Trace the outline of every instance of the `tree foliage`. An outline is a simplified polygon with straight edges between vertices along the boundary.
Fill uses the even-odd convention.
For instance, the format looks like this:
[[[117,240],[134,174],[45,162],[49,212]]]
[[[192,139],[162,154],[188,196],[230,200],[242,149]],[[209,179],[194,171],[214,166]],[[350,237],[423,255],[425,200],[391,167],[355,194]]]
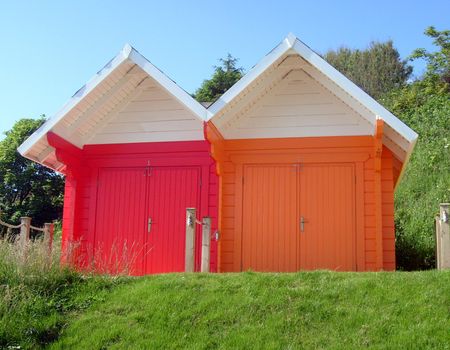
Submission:
[[[226,58],[219,59],[222,65],[214,67],[214,72],[211,78],[203,81],[202,85],[195,91],[194,98],[200,102],[212,102],[216,100],[242,77],[243,73],[243,67],[237,67],[238,59],[233,57],[230,53]]]
[[[0,180],[2,185],[0,188],[0,207],[3,213],[3,217],[12,222],[17,222],[21,216],[28,216],[32,217],[34,225],[41,225],[45,222],[51,222],[52,220],[61,218],[62,211],[64,180],[60,175],[49,169],[41,165],[31,161],[21,156],[17,150],[18,146],[44,122],[44,116],[39,119],[22,119],[15,123],[11,130],[5,133],[6,137],[0,142]]]
[[[327,61],[370,95],[376,99],[378,99],[391,90],[399,88],[405,85],[412,72],[412,67],[408,64],[406,60],[401,60],[399,52],[393,45],[393,41],[382,42],[372,42],[367,49],[363,50],[357,49],[353,50],[346,47],[342,47],[335,51],[333,50],[327,52],[324,57]]]
[[[423,48],[416,49],[410,57],[411,60],[418,59],[424,59],[427,64],[427,69],[424,75],[423,80],[427,83],[428,87],[436,88],[435,84],[439,84],[441,88],[448,90],[450,83],[450,30],[438,31],[432,25],[425,30],[425,35],[433,39],[433,44],[439,48],[436,52],[429,52]]]

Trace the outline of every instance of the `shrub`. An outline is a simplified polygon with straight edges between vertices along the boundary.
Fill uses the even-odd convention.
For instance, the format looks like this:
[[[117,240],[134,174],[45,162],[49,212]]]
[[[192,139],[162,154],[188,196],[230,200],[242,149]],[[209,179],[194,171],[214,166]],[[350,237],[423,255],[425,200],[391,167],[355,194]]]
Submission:
[[[395,204],[396,245],[397,269],[412,270],[434,268],[435,262],[434,218],[438,211],[439,202],[448,202],[450,198],[450,98],[447,92],[430,93],[421,81],[389,96],[385,102],[401,119],[419,134],[419,139],[403,178],[396,192]],[[438,91],[436,88],[430,91]]]

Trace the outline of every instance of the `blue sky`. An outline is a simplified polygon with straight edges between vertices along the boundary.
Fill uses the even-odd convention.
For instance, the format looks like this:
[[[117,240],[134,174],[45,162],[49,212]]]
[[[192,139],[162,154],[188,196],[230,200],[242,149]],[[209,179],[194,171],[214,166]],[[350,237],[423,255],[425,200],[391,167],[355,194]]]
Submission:
[[[41,114],[52,115],[58,111],[76,90],[89,79],[128,42],[186,90],[191,93],[211,74],[218,59],[229,52],[240,59],[239,63],[246,69],[251,67],[291,31],[319,53],[344,45],[354,48],[365,48],[371,40],[392,40],[404,58],[416,47],[432,48],[431,41],[422,34],[428,25],[435,25],[439,30],[450,29],[450,0],[407,1],[403,0],[349,1],[282,1],[131,1],[14,1],[2,2],[0,13],[0,132],[8,130],[16,120],[25,117],[37,117]],[[416,64],[415,74],[421,74],[424,65]]]

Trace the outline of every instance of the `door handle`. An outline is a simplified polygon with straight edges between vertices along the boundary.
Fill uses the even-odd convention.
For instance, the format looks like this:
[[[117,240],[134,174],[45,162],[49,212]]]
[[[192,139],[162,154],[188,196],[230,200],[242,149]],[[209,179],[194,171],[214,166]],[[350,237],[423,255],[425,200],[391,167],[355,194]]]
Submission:
[[[147,229],[148,233],[152,232],[151,231],[152,223],[152,218],[150,217],[148,218]]]
[[[304,232],[304,224],[308,222],[303,216],[301,216],[300,221],[300,231],[303,232]]]

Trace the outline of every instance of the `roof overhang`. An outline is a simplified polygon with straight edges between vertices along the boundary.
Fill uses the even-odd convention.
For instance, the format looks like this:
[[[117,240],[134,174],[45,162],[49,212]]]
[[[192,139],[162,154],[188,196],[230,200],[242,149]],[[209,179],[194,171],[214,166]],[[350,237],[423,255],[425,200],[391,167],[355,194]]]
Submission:
[[[377,118],[383,119],[386,127],[383,137],[383,144],[391,150],[395,157],[403,163],[402,173],[410,157],[419,135],[409,127],[327,62],[309,47],[290,33],[282,42],[271,51],[243,77],[208,108],[208,118],[226,138],[226,131],[220,129],[226,127],[226,122],[230,115],[235,115],[242,106],[241,101],[247,100],[247,105],[251,98],[257,99],[258,95],[257,90],[264,92],[272,88],[270,84],[276,82],[277,77],[274,71],[287,56],[297,55],[306,63],[301,68],[309,76],[362,116],[372,126],[368,129],[373,136]],[[281,78],[285,74],[281,71]],[[337,134],[335,136],[342,136]]]
[[[207,118],[207,112],[205,108],[130,45],[126,44],[117,56],[105,65],[93,78],[77,91],[61,110],[50,118],[21,145],[17,150],[26,157],[60,172],[65,167],[57,159],[54,148],[47,142],[47,135],[50,131],[60,136],[70,143],[80,148],[89,143],[98,128],[90,119],[102,112],[111,114],[127,104],[134,97],[138,95],[140,90],[151,82],[169,94],[195,118],[199,121],[199,134],[202,134],[203,123]],[[87,128],[91,124],[90,130],[79,133],[74,132],[77,127],[83,126]],[[169,138],[164,141],[171,141]]]

